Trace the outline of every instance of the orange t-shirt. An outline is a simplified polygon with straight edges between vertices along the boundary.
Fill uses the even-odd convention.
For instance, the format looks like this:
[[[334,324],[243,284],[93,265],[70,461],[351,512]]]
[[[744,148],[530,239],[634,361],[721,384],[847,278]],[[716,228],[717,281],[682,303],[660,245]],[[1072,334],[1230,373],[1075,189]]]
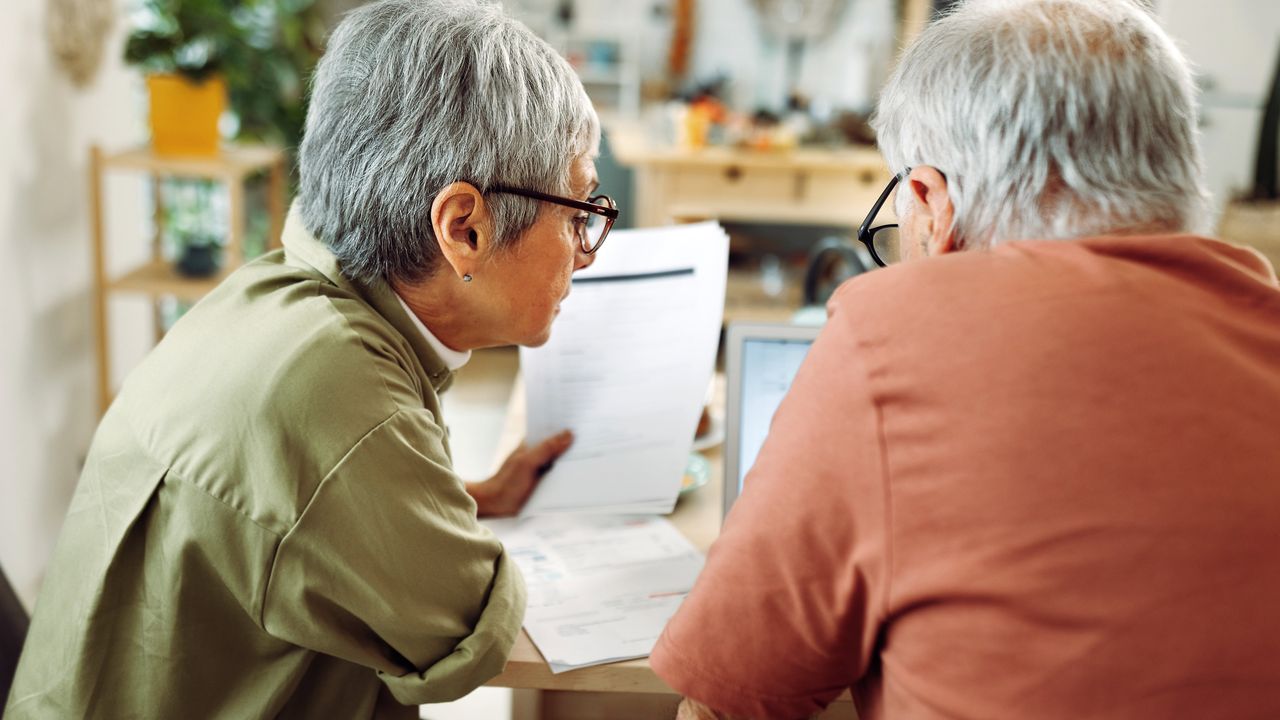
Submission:
[[[1254,252],[1204,238],[1163,236],[1010,243],[992,251],[959,253],[876,271],[847,282],[829,304],[830,318],[774,419],[771,432],[697,584],[651,655],[653,668],[676,690],[726,713],[769,718],[808,717],[852,685],[863,718],[1280,718],[1280,295],[1272,269]]]

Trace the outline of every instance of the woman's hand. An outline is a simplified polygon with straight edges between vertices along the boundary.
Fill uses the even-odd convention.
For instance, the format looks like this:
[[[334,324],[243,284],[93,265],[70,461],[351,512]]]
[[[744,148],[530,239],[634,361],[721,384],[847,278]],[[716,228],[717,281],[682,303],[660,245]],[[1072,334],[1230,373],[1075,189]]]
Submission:
[[[506,516],[516,514],[524,505],[540,478],[555,460],[569,448],[573,441],[572,433],[566,430],[532,447],[522,444],[508,457],[495,475],[487,481],[466,484],[466,489],[476,502],[478,516]]]

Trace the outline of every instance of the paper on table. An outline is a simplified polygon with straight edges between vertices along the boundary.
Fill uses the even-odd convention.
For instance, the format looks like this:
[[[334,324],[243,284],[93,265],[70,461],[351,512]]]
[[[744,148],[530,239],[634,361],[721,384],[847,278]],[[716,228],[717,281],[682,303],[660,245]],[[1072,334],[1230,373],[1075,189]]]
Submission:
[[[562,517],[486,521],[522,571],[529,594],[524,626],[554,673],[649,655],[663,628],[695,581],[705,559],[665,518],[616,516]]]
[[[567,428],[575,433],[575,443],[541,480],[521,516],[562,513],[667,513],[674,507],[706,388],[713,371],[723,309],[729,238],[715,222],[656,229],[615,232],[593,266],[577,274],[545,347],[521,350],[521,368],[526,384],[529,441],[536,442]]]

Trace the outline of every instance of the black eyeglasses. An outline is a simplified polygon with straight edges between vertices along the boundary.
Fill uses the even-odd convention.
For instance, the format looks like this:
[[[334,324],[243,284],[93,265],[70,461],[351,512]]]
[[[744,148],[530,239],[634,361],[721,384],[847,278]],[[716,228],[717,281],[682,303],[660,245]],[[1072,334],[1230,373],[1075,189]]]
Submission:
[[[901,260],[899,227],[896,223],[871,227],[874,220],[900,180],[911,171],[909,167],[901,173],[894,176],[881,194],[860,226],[858,232],[858,240],[866,246],[875,262],[882,268]]]
[[[616,204],[608,195],[596,195],[584,201],[528,190],[503,186],[495,186],[488,191],[495,193],[513,194],[560,205],[591,213],[586,217],[577,216],[573,218],[576,233],[580,247],[584,253],[591,254],[597,251],[603,243],[619,214]]]

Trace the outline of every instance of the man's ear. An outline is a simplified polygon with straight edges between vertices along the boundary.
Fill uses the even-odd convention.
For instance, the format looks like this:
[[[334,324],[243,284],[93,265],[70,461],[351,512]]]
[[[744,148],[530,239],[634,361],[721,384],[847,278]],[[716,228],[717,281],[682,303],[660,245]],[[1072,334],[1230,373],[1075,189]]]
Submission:
[[[436,195],[431,208],[431,222],[444,260],[458,278],[475,273],[481,258],[487,251],[490,242],[488,209],[484,196],[471,183],[455,182],[445,187]]]
[[[956,251],[960,249],[952,226],[955,210],[949,195],[945,176],[935,168],[928,166],[917,166],[912,169],[906,180],[908,190],[915,202],[915,209],[924,225],[927,235],[925,242],[927,255],[940,255]]]

